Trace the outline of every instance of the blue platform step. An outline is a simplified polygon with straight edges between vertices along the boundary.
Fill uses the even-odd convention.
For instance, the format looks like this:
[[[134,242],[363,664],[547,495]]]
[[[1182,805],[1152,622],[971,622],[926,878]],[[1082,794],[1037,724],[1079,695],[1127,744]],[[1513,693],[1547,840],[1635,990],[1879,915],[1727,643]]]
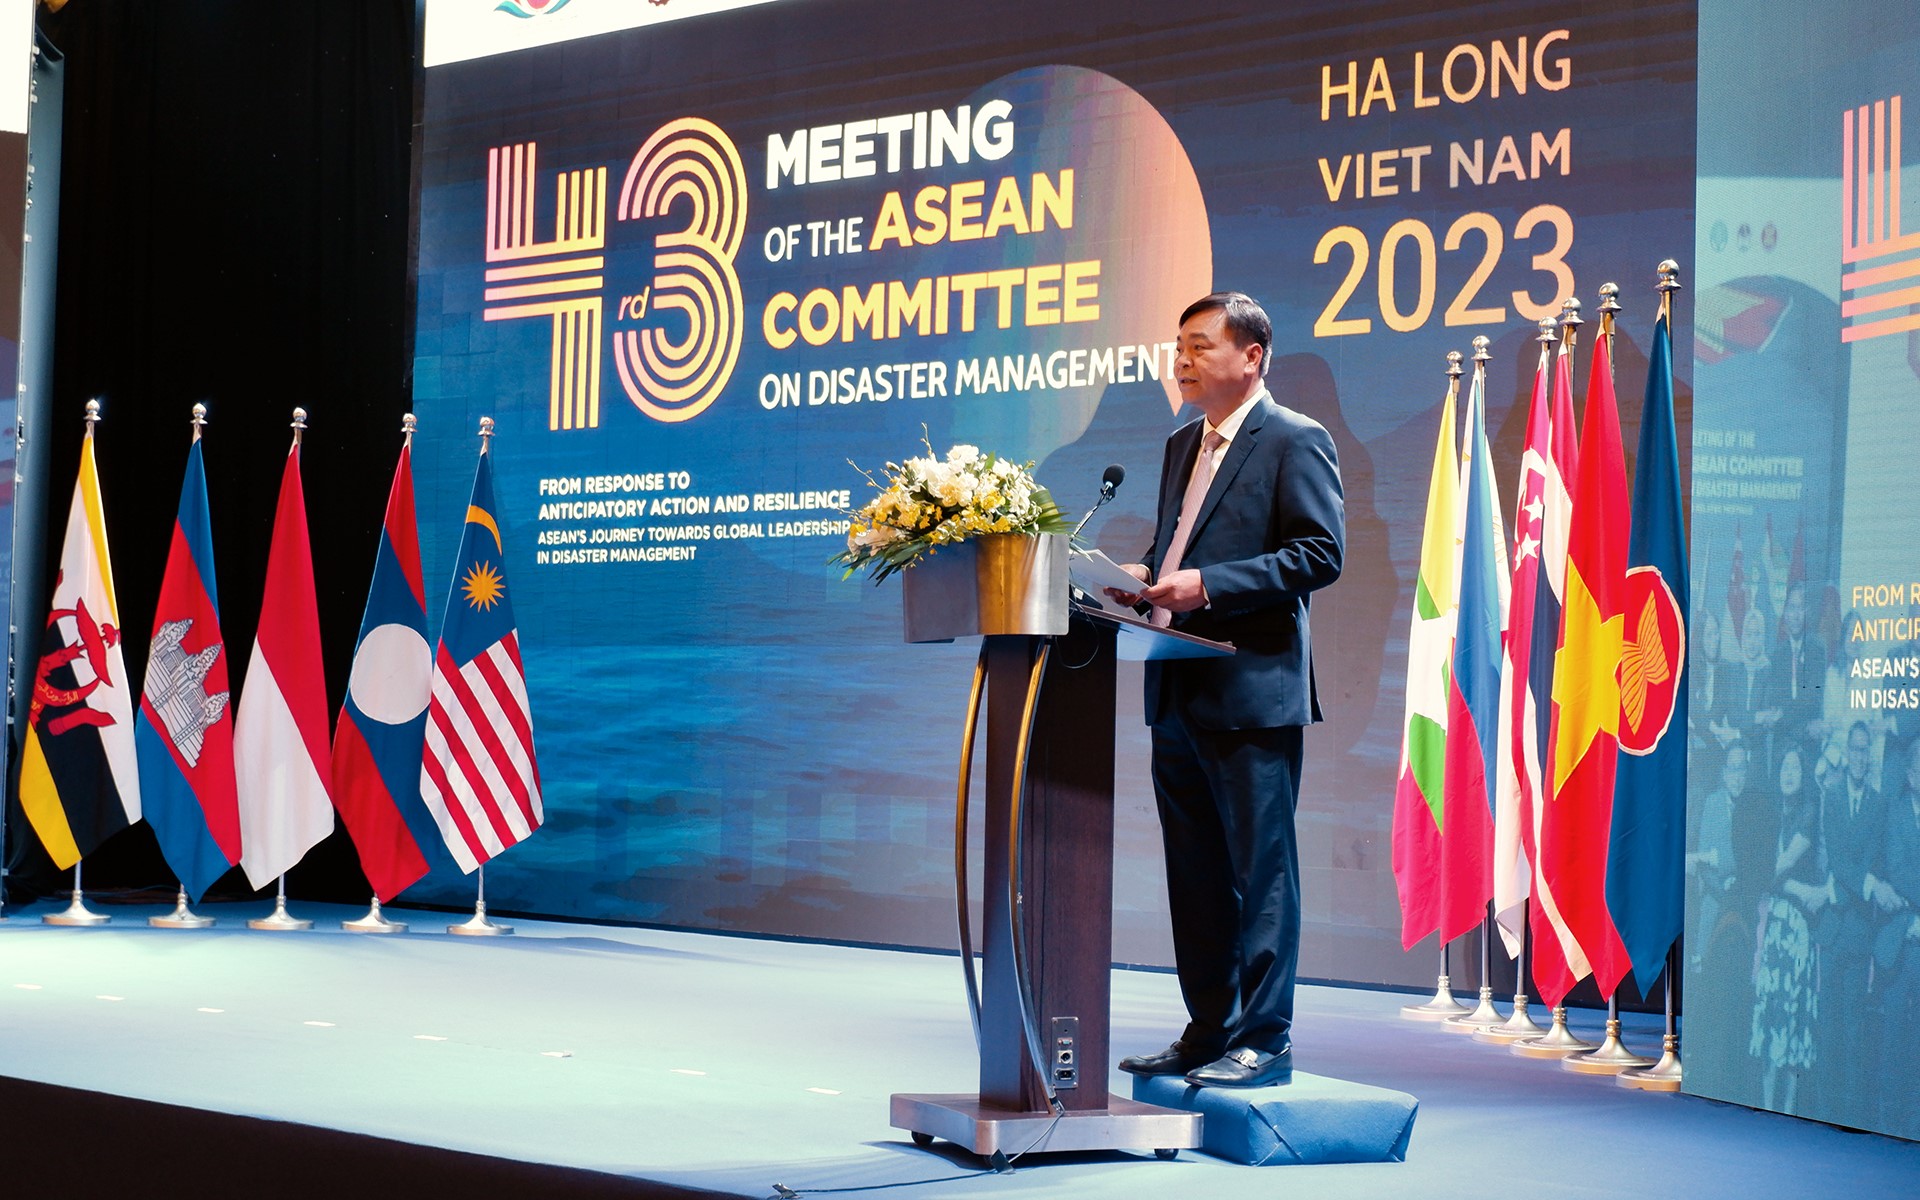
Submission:
[[[1290,1084],[1262,1088],[1234,1089],[1191,1087],[1179,1076],[1134,1077],[1132,1092],[1134,1100],[1203,1115],[1202,1152],[1247,1165],[1327,1164],[1404,1161],[1419,1101],[1411,1094],[1296,1071]]]

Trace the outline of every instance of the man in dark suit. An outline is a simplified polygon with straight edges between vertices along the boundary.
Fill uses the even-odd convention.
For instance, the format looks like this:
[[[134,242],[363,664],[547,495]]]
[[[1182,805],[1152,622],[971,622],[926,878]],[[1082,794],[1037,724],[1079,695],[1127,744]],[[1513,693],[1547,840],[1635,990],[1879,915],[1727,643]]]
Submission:
[[[1889,812],[1882,793],[1872,784],[1872,737],[1866,722],[1856,720],[1847,731],[1845,773],[1829,782],[1823,795],[1822,832],[1831,874],[1829,886],[1832,899],[1814,933],[1820,956],[1821,1010],[1818,1062],[1830,1103],[1860,1103],[1860,1093],[1847,1091],[1856,1076],[1871,1069],[1871,1055],[1883,1045],[1875,1027],[1878,997],[1873,992],[1872,958],[1875,936],[1892,893],[1885,883],[1884,855]],[[1872,1115],[1862,1109],[1862,1121]]]
[[[1344,551],[1344,503],[1334,444],[1323,426],[1274,402],[1263,383],[1271,352],[1271,323],[1253,299],[1231,292],[1208,295],[1182,314],[1174,372],[1183,399],[1203,414],[1170,436],[1164,457],[1155,539],[1142,561],[1126,568],[1149,587],[1115,598],[1152,604],[1154,623],[1236,645],[1234,657],[1150,662],[1145,671],[1146,718],[1153,741],[1152,772],[1163,835],[1176,966],[1191,1022],[1165,1051],[1123,1059],[1121,1068],[1137,1074],[1181,1074],[1198,1086],[1258,1086],[1290,1080],[1293,998],[1301,920],[1295,823],[1304,726],[1322,719],[1313,675],[1308,617],[1310,594],[1339,577]]]

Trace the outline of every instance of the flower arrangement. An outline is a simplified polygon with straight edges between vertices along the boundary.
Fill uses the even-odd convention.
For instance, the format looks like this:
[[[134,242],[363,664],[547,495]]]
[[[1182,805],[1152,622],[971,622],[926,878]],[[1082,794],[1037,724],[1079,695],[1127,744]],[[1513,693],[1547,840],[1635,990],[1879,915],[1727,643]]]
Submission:
[[[1072,532],[1073,522],[1032,476],[1033,463],[1019,464],[969,445],[955,445],[941,459],[923,439],[927,455],[887,464],[882,480],[862,471],[878,493],[853,514],[846,549],[829,561],[846,566],[845,578],[864,568],[876,584],[941,547],[988,534],[1034,535]]]

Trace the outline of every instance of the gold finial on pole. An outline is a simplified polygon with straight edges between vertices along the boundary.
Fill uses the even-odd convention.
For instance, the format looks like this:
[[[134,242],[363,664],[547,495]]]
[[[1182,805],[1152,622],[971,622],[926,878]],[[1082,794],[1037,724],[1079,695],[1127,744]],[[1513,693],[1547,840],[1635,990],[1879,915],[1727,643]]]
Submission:
[[[1581,304],[1577,297],[1570,296],[1562,304],[1562,315],[1559,323],[1562,336],[1562,348],[1570,353],[1577,344],[1579,327],[1585,323],[1580,314]]]
[[[1616,315],[1623,309],[1618,300],[1619,285],[1608,281],[1599,287],[1601,322],[1600,336],[1606,339],[1608,363],[1611,368],[1615,344]]]
[[[1657,268],[1660,278],[1656,288],[1660,295],[1660,313],[1671,322],[1671,308],[1672,294],[1683,286],[1678,282],[1679,266],[1675,260],[1665,259],[1660,262]]]
[[[410,447],[412,439],[417,429],[417,419],[414,413],[407,413],[403,415],[402,427],[404,440],[403,444]]]
[[[203,430],[207,422],[207,405],[202,402],[196,402],[191,409],[190,424],[192,428],[192,441],[197,444],[201,439]]]
[[[94,428],[101,418],[101,401],[97,398],[90,398],[85,404],[86,437],[90,439],[94,433]]]
[[[481,452],[483,456],[488,453],[491,438],[494,436],[495,422],[493,418],[489,416],[480,417],[479,434],[481,441]]]

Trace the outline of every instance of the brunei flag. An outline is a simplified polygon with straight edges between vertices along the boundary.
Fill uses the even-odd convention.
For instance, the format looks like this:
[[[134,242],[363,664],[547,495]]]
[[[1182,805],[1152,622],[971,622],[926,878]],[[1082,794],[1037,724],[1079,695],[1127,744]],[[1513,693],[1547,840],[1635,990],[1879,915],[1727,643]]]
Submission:
[[[142,817],[134,736],[132,690],[123,665],[121,633],[94,454],[93,429],[97,411],[92,403],[55,588],[44,628],[28,712],[19,786],[22,809],[56,867],[70,868],[106,839]]]
[[[1409,948],[1440,927],[1442,905],[1441,848],[1452,648],[1457,614],[1457,581],[1460,553],[1459,467],[1455,451],[1456,425],[1455,394],[1451,386],[1446,396],[1435,448],[1409,640],[1405,716],[1393,815],[1392,866],[1403,916],[1402,947]]]
[[[297,438],[284,464],[259,622],[244,682],[235,733],[236,770],[242,831],[242,864],[254,889],[263,888],[294,865],[333,829],[333,810],[329,795],[328,717],[311,556]]]
[[[202,447],[197,431],[189,455],[154,623],[145,683],[135,729],[146,815],[167,861],[191,898],[197,901],[241,856],[241,839],[236,792],[228,665],[220,624]]]
[[[1625,592],[1621,686],[1620,758],[1614,793],[1606,885],[1607,903],[1629,955],[1639,991],[1647,995],[1682,927],[1685,851],[1687,684],[1685,675],[1689,591],[1677,444],[1674,423],[1670,324],[1664,311],[1656,322],[1638,448]]]
[[[1572,512],[1565,591],[1552,692],[1552,727],[1547,765],[1550,791],[1540,828],[1540,871],[1563,927],[1558,956],[1536,956],[1535,977],[1545,1003],[1558,1006],[1575,983],[1592,972],[1603,995],[1610,995],[1626,966],[1626,953],[1607,911],[1605,888],[1610,823],[1618,754],[1622,691],[1619,676],[1622,655],[1629,509],[1619,422],[1605,338],[1597,338],[1589,379]]]
[[[1463,480],[1462,539],[1458,588],[1458,611],[1453,648],[1446,732],[1439,933],[1446,943],[1480,923],[1493,893],[1492,854],[1502,642],[1509,588],[1495,494],[1497,490],[1485,428],[1484,372],[1477,368],[1469,395]]]
[[[331,761],[334,801],[358,851],[362,868],[378,899],[385,903],[428,872],[422,847],[437,837],[435,825],[420,799],[420,769],[433,663],[426,632],[424,594],[410,462],[410,431],[391,484],[368,600],[335,733]]]

